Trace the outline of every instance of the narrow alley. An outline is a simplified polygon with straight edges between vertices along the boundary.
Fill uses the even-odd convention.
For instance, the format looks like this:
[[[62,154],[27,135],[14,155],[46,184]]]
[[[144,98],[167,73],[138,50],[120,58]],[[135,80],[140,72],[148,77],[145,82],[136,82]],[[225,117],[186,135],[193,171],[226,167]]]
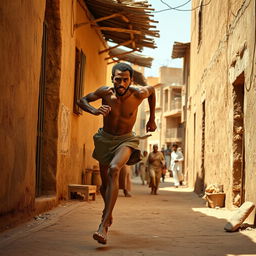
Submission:
[[[31,255],[35,256],[68,255],[142,255],[191,255],[225,256],[238,255],[256,255],[256,230],[248,228],[240,232],[226,233],[223,228],[231,212],[226,209],[217,209],[207,208],[204,201],[194,193],[191,189],[183,187],[175,189],[170,179],[161,184],[159,195],[155,196],[149,194],[149,187],[140,185],[139,181],[134,179],[132,189],[133,197],[127,198],[120,192],[117,204],[114,213],[114,222],[109,233],[107,245],[101,245],[92,239],[92,234],[97,228],[100,219],[103,203],[99,194],[95,201],[84,202],[80,201],[65,202],[50,212],[43,214],[36,219],[0,234],[0,255],[10,256]]]
[[[1,0],[0,5],[0,88],[0,256],[83,256],[87,255],[118,256],[154,256],[158,255],[179,256],[256,256],[256,53],[256,0],[23,0]],[[214,205],[212,198],[222,199]],[[87,201],[89,195],[97,199]],[[169,174],[164,183],[159,181]],[[101,190],[104,202],[100,194],[94,195]],[[85,200],[74,199],[75,195]]]

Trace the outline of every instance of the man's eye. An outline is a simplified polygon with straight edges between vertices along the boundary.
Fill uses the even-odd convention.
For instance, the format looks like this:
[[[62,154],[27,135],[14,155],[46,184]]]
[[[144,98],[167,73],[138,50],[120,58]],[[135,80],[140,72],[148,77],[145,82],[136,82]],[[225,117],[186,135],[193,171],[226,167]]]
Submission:
[[[119,78],[115,78],[115,81],[119,83],[121,82],[121,79]]]

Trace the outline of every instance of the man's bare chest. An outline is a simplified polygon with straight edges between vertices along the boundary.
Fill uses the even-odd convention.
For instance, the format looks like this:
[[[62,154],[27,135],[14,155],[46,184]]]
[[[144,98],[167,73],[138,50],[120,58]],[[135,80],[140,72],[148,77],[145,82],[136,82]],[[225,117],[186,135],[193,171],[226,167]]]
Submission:
[[[136,115],[138,107],[141,102],[132,95],[126,98],[121,98],[123,99],[118,98],[117,96],[113,94],[114,95],[110,95],[104,99],[103,100],[103,104],[109,105],[111,108],[111,110],[110,115],[119,116],[121,116],[127,118],[131,117],[135,115]]]

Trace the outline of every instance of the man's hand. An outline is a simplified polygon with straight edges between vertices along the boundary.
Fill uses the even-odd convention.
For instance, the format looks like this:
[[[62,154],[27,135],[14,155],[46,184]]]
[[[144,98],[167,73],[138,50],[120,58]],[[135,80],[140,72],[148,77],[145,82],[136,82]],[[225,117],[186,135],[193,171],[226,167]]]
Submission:
[[[155,131],[157,127],[155,121],[153,120],[149,120],[146,125],[146,132],[151,132]]]
[[[108,115],[111,110],[111,107],[108,105],[102,105],[101,107],[95,110],[94,115],[100,115],[100,114],[104,116],[104,117]]]

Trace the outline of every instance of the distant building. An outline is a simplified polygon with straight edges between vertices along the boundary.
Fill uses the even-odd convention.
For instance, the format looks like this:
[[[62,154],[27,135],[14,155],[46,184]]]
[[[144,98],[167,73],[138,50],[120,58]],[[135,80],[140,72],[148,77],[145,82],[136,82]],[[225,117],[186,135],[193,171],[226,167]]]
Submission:
[[[176,143],[183,145],[183,127],[181,121],[181,111],[182,81],[182,69],[178,68],[164,67],[160,67],[160,77],[147,77],[147,84],[154,86],[156,95],[156,100],[155,119],[157,127],[157,131],[150,133],[153,135],[147,139],[146,143],[142,144],[143,150],[152,151],[154,143],[155,145],[156,143],[161,151],[161,148],[165,148],[169,145]],[[136,124],[136,132],[141,135],[146,133],[145,127],[147,122],[149,118],[149,110],[148,103],[145,101],[140,108],[139,113],[139,117]]]

